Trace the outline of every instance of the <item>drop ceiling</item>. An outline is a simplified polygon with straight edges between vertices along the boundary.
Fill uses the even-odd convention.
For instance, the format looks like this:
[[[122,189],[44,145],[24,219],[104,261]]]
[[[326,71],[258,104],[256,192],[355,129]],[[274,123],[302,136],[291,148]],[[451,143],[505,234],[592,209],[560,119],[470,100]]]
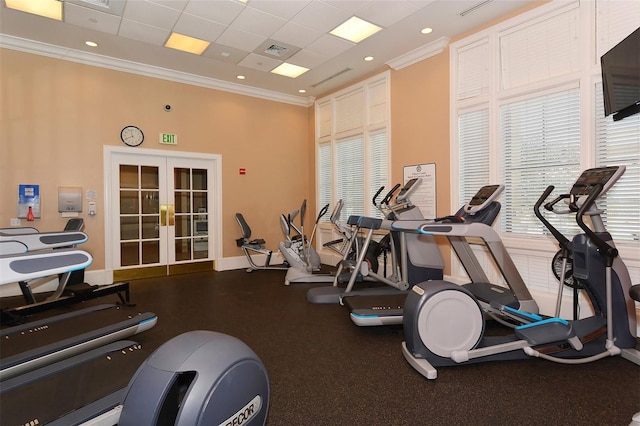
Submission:
[[[238,0],[63,0],[63,22],[9,9],[2,0],[0,19],[0,47],[14,49],[189,82],[294,103],[309,104],[313,99],[370,74],[391,68],[398,69],[438,52],[447,45],[449,39],[526,5],[533,0],[289,0],[249,0],[245,3]],[[353,15],[382,27],[381,31],[356,44],[328,33]],[[212,42],[201,56],[163,47],[172,31]],[[272,74],[271,70],[285,61],[310,70],[295,79]],[[434,29],[429,35],[420,33],[425,26]],[[85,41],[94,41],[99,45],[93,48],[85,45]],[[368,56],[374,57],[370,62],[363,59]]]

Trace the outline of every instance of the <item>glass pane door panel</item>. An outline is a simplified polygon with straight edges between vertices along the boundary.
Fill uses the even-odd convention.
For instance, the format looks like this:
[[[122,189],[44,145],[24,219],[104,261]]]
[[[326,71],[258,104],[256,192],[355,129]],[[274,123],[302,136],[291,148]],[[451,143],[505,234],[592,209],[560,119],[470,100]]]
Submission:
[[[208,256],[208,238],[196,238],[194,240],[193,247],[194,251],[193,256],[194,259],[206,259]]]
[[[183,261],[192,259],[191,252],[191,239],[187,238],[183,239],[175,239],[175,253],[176,261]]]
[[[193,178],[193,190],[197,190],[206,191],[207,189],[207,169],[193,169],[192,171],[193,175],[192,180]]]
[[[176,191],[175,194],[175,213],[191,213],[190,192]]]
[[[137,214],[139,210],[138,198],[139,194],[138,191],[126,190],[120,190],[120,214]]]
[[[175,220],[175,237],[178,238],[185,237],[189,237],[192,235],[191,230],[191,215],[176,215]]]
[[[142,239],[155,239],[159,238],[159,216],[144,216],[142,219]]]
[[[150,166],[141,166],[141,181],[140,188],[145,189],[159,189],[159,174],[158,167]]]
[[[143,264],[152,264],[160,262],[160,255],[159,257],[160,249],[160,245],[159,240],[153,240],[149,241],[142,241],[142,254]]]
[[[121,258],[121,266],[132,266],[140,264],[139,259],[139,242],[124,242],[120,244]]]
[[[119,188],[138,188],[138,165],[120,165],[119,170]]]
[[[142,214],[159,214],[160,212],[159,191],[142,191]]]
[[[207,213],[207,207],[208,203],[207,194],[206,192],[194,192],[193,194],[193,198],[194,212],[203,213]]]
[[[186,168],[174,168],[174,189],[185,189],[187,190],[191,188],[191,182],[190,169]]]
[[[120,240],[135,240],[139,239],[139,224],[137,216],[120,216]]]

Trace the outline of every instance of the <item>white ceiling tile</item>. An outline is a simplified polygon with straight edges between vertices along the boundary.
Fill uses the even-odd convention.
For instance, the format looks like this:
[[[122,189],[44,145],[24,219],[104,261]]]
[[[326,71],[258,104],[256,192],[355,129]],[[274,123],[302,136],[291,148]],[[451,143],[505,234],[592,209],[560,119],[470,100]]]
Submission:
[[[176,9],[174,10],[182,11],[189,2],[189,0],[148,0],[148,1],[162,5],[169,8]]]
[[[308,0],[297,0],[293,1],[289,0],[253,0],[249,3],[249,7],[254,8],[278,17],[288,20],[294,16],[308,4],[312,1]]]
[[[331,58],[318,53],[303,49],[290,57],[290,58],[286,61],[295,65],[302,66],[307,68],[312,69],[318,66]]]
[[[309,27],[313,29],[324,33],[329,32],[349,18],[351,14],[343,10],[339,9],[320,1],[314,1],[310,3],[295,16],[292,19],[292,21],[301,25]]]
[[[270,71],[282,63],[283,61],[267,57],[253,53],[251,53],[244,58],[238,65],[266,72]]]
[[[110,0],[105,3],[93,1],[81,0],[64,0],[64,8],[68,4],[74,4],[80,6],[89,8],[105,13],[113,14],[121,17],[126,4],[126,0]]]
[[[231,25],[230,27],[243,31],[248,32],[266,37],[270,37],[273,33],[285,24],[286,20],[250,7],[247,7],[241,12]]]
[[[270,37],[274,39],[303,48],[319,38],[323,35],[323,33],[290,21],[289,21]]]
[[[238,63],[245,57],[249,54],[249,52],[231,47],[223,45],[216,43],[212,43],[205,51],[203,55],[222,62],[234,64]]]
[[[258,47],[266,38],[258,35],[245,32],[229,27],[223,33],[216,41],[217,43],[229,46],[246,51],[252,51]]]
[[[306,47],[306,49],[319,54],[332,57],[337,55],[349,49],[355,45],[354,43],[350,42],[334,36],[328,34],[321,37]]]
[[[191,0],[184,9],[184,12],[201,17],[205,19],[228,25],[235,19],[246,6],[236,1],[228,0],[205,1],[201,0]]]
[[[118,35],[124,37],[141,41],[162,47],[167,40],[170,33],[170,30],[163,29],[125,19],[123,19],[121,23]]]
[[[221,24],[203,19],[186,13],[183,13],[178,20],[173,30],[175,32],[208,41],[214,41],[225,31],[225,26]]]
[[[390,26],[419,10],[418,6],[407,1],[399,1],[375,1],[357,13],[357,16],[365,20],[385,28]]]
[[[128,1],[123,16],[123,17],[129,20],[164,29],[172,29],[181,13],[179,11],[154,3],[144,0]]]
[[[419,7],[423,8],[436,1],[437,0],[411,0],[411,3],[413,3],[419,6]]]
[[[100,12],[96,10],[79,6],[69,3],[65,3],[64,8],[64,21],[67,23],[114,35],[118,33],[121,19],[120,17],[112,14]]]
[[[355,14],[361,9],[373,2],[370,0],[351,0],[347,1],[343,0],[324,0],[324,2],[339,9],[346,11],[351,15]]]

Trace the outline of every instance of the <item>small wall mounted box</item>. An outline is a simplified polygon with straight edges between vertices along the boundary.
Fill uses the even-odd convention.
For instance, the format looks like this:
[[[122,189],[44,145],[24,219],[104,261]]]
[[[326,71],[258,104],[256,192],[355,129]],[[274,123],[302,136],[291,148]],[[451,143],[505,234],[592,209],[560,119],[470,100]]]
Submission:
[[[82,212],[82,187],[58,187],[58,211],[61,213]]]

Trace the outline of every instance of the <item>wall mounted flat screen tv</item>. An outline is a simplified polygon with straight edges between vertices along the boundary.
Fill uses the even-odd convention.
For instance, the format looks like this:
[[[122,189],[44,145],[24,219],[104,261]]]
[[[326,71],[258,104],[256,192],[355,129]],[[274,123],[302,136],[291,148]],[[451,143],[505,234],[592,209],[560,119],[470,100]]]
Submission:
[[[615,121],[640,112],[640,28],[638,28],[601,57],[601,62],[604,102],[605,116],[613,114],[613,120]]]

